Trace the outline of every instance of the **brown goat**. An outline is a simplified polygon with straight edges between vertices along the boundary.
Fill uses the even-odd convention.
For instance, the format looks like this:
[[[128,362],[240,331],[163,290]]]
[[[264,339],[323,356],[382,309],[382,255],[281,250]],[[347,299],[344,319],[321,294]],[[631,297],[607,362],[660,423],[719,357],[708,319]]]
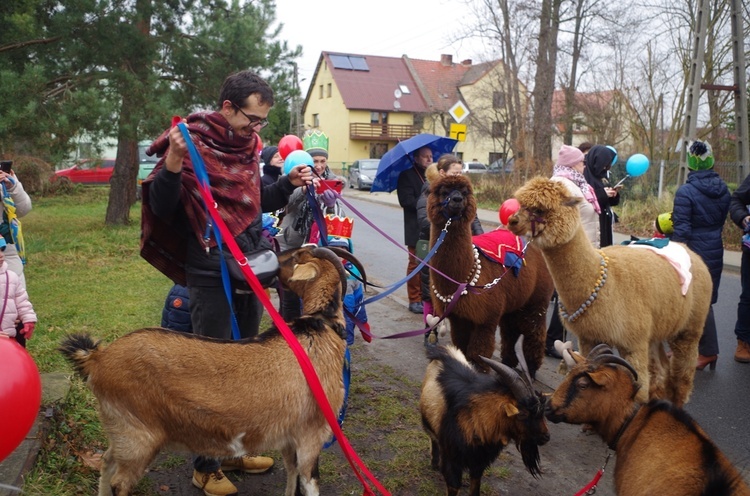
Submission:
[[[68,335],[59,348],[86,381],[99,402],[99,416],[109,441],[109,448],[103,457],[99,496],[127,496],[161,448],[180,449],[216,458],[225,458],[272,449],[281,449],[287,474],[286,496],[294,495],[298,480],[306,495],[319,495],[318,485],[312,471],[324,443],[331,436],[331,430],[319,408],[288,344],[278,330],[272,329],[256,337],[234,342],[152,328],[135,331],[116,340],[105,349],[86,335]],[[339,411],[344,399],[342,372],[345,349],[342,298],[347,279],[338,257],[323,248],[305,247],[280,255],[280,281],[303,298],[303,315],[289,325],[313,364],[333,411]]]
[[[446,483],[448,496],[459,494],[463,470],[468,469],[470,476],[469,496],[480,496],[482,474],[497,458],[502,450],[510,441],[514,441],[529,472],[536,478],[540,473],[538,447],[550,440],[544,416],[544,398],[534,390],[529,381],[512,369],[498,362],[481,357],[496,373],[496,378],[477,371],[457,348],[450,346],[427,347],[427,356],[430,360],[423,381],[420,405],[423,426],[431,440],[432,468],[440,470]]]
[[[577,205],[580,200],[571,196],[563,184],[537,176],[517,190],[514,195],[522,208],[509,219],[509,229],[517,234],[531,236],[533,242],[542,252],[558,292],[562,319],[566,328],[577,336],[581,351],[586,355],[596,344],[605,343],[615,348],[636,370],[642,387],[638,394],[638,400],[645,403],[650,398],[668,399],[680,407],[687,402],[692,390],[699,343],[710,305],[712,286],[710,273],[701,258],[683,245],[671,242],[660,252],[671,251],[687,259],[682,268],[690,264],[691,281],[685,290],[678,273],[666,258],[649,249],[617,245],[595,250],[583,230]],[[669,361],[663,360],[662,345],[666,340],[674,356]],[[666,372],[662,375],[660,364],[665,364]]]
[[[546,333],[546,314],[553,290],[553,283],[541,254],[535,247],[529,246],[525,256],[525,263],[517,277],[502,265],[489,260],[479,253],[482,268],[475,286],[485,285],[505,274],[497,284],[488,290],[480,289],[478,293],[469,292],[460,297],[447,318],[450,323],[452,343],[470,360],[484,372],[490,369],[478,356],[493,356],[496,328],[500,325],[502,363],[514,368],[518,363],[513,347],[520,334],[525,336],[523,351],[533,378],[543,362]],[[470,181],[462,176],[447,176],[433,183],[427,205],[427,214],[431,224],[431,247],[435,243],[447,220],[451,221],[442,244],[430,262],[433,267],[457,281],[466,282],[475,272],[475,249],[472,241],[471,224],[476,215],[476,202]],[[447,302],[437,297],[435,291],[444,297],[453,296],[457,285],[431,270],[432,301],[437,313],[444,314]]]
[[[652,400],[646,404],[636,403],[635,398],[639,387],[635,369],[622,358],[614,355],[607,345],[599,345],[592,350],[587,359],[575,352],[562,351],[571,370],[548,401],[546,417],[554,423],[589,424],[616,453],[615,488],[618,496],[641,496],[650,494],[664,496],[750,496],[750,489],[738,471],[698,425],[684,410],[664,400]]]

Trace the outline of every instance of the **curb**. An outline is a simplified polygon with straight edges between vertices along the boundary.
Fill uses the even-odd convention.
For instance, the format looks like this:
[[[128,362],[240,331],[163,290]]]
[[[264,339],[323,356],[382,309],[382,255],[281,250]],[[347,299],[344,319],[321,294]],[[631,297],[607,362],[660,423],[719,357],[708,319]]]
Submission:
[[[0,496],[16,496],[20,494],[24,476],[33,468],[41,448],[46,434],[46,420],[53,416],[54,403],[64,399],[70,387],[69,375],[61,373],[41,374],[42,390],[42,398],[40,411],[31,429],[19,446],[0,463]]]

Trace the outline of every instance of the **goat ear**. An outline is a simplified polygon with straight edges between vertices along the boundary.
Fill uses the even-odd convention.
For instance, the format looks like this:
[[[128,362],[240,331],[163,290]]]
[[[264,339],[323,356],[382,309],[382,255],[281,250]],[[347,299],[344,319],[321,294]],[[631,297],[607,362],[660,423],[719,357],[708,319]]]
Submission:
[[[511,403],[505,403],[503,406],[504,411],[507,417],[512,417],[518,414],[520,412],[519,411],[515,405]]]
[[[292,275],[289,279],[289,281],[306,281],[314,279],[318,276],[318,266],[314,263],[305,263],[303,264],[299,264],[295,267]]]
[[[588,373],[588,375],[594,383],[601,387],[606,387],[611,384],[613,378],[610,371],[603,369],[596,370]]]

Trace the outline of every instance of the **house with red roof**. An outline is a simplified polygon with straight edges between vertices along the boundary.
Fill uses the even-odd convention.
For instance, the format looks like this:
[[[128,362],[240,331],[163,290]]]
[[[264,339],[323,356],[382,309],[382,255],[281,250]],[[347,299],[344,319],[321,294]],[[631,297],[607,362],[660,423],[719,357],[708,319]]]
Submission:
[[[552,114],[555,129],[552,146],[553,157],[557,157],[557,153],[564,142],[566,133],[571,135],[573,147],[585,142],[611,145],[617,149],[620,156],[627,156],[640,150],[636,141],[637,131],[635,127],[637,113],[628,99],[621,91],[615,90],[592,92],[577,92],[570,110],[566,105],[566,96],[564,90],[558,90],[553,93]]]
[[[362,158],[379,158],[400,141],[424,132],[447,136],[451,133],[451,124],[457,123],[448,111],[459,101],[470,113],[462,122],[466,127],[465,140],[458,143],[455,152],[466,161],[478,161],[488,164],[498,159],[512,156],[509,127],[503,114],[505,106],[505,91],[501,86],[506,73],[504,64],[498,61],[474,64],[469,59],[456,64],[448,54],[435,61],[412,59],[405,55],[400,58],[328,52],[322,52],[302,107],[304,129],[322,129],[329,137],[329,162],[334,169]],[[526,102],[525,89],[522,100]]]

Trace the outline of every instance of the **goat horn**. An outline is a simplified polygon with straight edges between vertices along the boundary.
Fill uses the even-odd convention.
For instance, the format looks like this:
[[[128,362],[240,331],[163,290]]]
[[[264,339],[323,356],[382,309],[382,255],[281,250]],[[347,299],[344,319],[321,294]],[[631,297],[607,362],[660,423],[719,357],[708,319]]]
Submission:
[[[633,376],[635,381],[638,382],[638,375],[636,371],[631,364],[621,357],[611,354],[603,354],[596,357],[592,363],[597,364],[602,364],[611,363],[621,365],[630,371]]]
[[[365,270],[363,266],[359,260],[350,252],[344,248],[329,246],[325,247],[332,251],[341,258],[345,259],[350,262],[356,267],[359,272],[361,276],[361,282],[366,285],[368,284]]]
[[[325,247],[317,247],[312,249],[312,255],[319,258],[325,259],[332,263],[339,273],[342,285],[342,291],[341,295],[342,301],[346,294],[347,286],[347,274],[338,256],[331,250]]]
[[[514,347],[514,350],[519,363],[519,366],[526,376],[530,385],[532,382],[529,370],[523,351],[523,347],[524,335],[520,334],[518,338]]]
[[[599,355],[604,354],[613,354],[611,347],[605,343],[601,343],[596,346],[592,349],[590,351],[587,357],[588,360],[592,360]]]
[[[532,401],[539,401],[530,384],[526,381],[524,377],[515,370],[499,362],[484,357],[479,354],[479,358],[482,360],[496,372],[501,383],[506,385],[511,391],[516,400],[521,403],[526,403]]]

